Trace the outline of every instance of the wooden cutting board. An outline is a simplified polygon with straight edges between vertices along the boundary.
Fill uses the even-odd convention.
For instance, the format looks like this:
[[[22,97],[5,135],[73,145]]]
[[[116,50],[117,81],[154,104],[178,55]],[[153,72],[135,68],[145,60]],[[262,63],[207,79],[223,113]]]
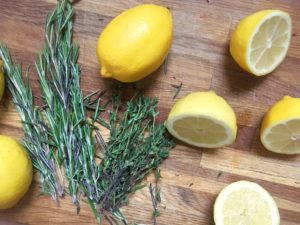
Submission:
[[[95,52],[97,38],[106,24],[114,17],[124,10],[142,3],[154,3],[169,7],[173,13],[175,36],[169,59],[167,76],[160,69],[150,77],[138,83],[139,87],[145,90],[147,94],[158,97],[160,101],[160,119],[164,120],[174,102],[173,97],[176,90],[172,85],[184,84],[177,99],[193,91],[202,91],[213,90],[226,98],[233,107],[237,115],[239,128],[236,142],[232,146],[213,150],[189,147],[179,142],[169,158],[162,165],[162,179],[160,183],[162,195],[161,215],[156,224],[163,225],[212,225],[212,207],[217,194],[225,185],[238,180],[249,180],[259,183],[273,195],[279,207],[283,225],[300,225],[300,156],[283,156],[271,153],[264,149],[259,140],[259,129],[262,117],[271,105],[285,95],[300,96],[300,0],[275,0],[271,1],[257,0],[243,0],[239,1],[225,0],[129,0],[83,0],[76,3],[75,40],[80,46],[80,62],[83,74],[82,83],[85,93],[109,87],[109,81],[101,78]],[[287,57],[275,72],[265,77],[254,77],[240,69],[229,54],[228,45],[231,33],[239,20],[252,13],[264,9],[281,9],[290,13],[293,21],[293,35]],[[22,63],[24,68],[33,64],[36,53],[42,49],[44,23],[45,17],[55,6],[56,0],[0,0],[0,41],[8,45],[16,62]],[[20,222],[32,225],[79,224],[96,224],[94,217],[87,205],[83,202],[80,214],[76,215],[75,208],[67,196],[58,206],[49,196],[39,196],[39,184],[37,176],[27,196],[15,208],[0,212],[0,221],[9,221]],[[131,196],[129,206],[123,208],[129,220],[144,224],[152,224],[151,216],[152,207],[148,188],[144,189]],[[20,139],[23,135],[19,119],[8,93],[0,106],[0,134],[10,135]],[[37,95],[39,95],[37,77],[33,67],[30,68],[31,84]],[[148,176],[147,182],[153,181],[153,176]]]

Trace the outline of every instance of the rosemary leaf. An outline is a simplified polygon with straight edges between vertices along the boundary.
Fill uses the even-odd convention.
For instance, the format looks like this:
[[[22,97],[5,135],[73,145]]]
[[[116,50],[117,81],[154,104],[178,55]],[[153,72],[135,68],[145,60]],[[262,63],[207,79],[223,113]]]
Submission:
[[[176,99],[176,98],[180,92],[183,84],[182,82],[178,85],[170,85],[176,89],[176,91],[173,97],[173,100]]]
[[[163,67],[164,75],[167,75],[168,69],[169,54],[168,54],[165,59],[163,65]]]

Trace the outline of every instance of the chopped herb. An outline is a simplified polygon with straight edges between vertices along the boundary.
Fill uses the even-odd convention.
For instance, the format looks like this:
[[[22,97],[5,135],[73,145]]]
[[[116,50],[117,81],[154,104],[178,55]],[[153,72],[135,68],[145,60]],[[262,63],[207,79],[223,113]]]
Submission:
[[[160,189],[158,185],[158,183],[161,178],[161,172],[159,168],[157,168],[155,172],[155,198],[158,203],[161,203]]]
[[[217,176],[218,179],[223,173],[224,172],[220,171]]]
[[[156,209],[153,213],[153,217],[155,218],[160,216],[161,215],[160,211]],[[155,222],[155,224],[156,224],[156,223]]]
[[[182,82],[178,85],[172,85],[172,87],[176,88],[176,91],[173,97],[174,100],[178,95],[180,92],[182,88],[183,83]]]
[[[163,67],[164,75],[167,75],[168,68],[169,54],[168,54],[165,59],[164,62]]]

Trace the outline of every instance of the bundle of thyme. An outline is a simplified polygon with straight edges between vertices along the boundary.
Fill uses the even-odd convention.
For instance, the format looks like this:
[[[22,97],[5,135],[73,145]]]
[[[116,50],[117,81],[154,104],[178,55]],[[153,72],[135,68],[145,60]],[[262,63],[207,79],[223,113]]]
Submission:
[[[32,91],[27,80],[22,78],[22,68],[13,63],[5,46],[0,45],[0,58],[4,61],[4,65],[8,86],[22,121],[25,137],[23,142],[33,161],[33,165],[40,173],[43,186],[42,192],[51,194],[55,200],[64,195],[64,176],[67,180],[68,192],[79,213],[80,192],[84,194],[96,217],[100,221],[104,216],[112,224],[118,224],[118,220],[125,224],[129,224],[119,209],[128,202],[129,194],[144,186],[139,184],[147,174],[156,169],[163,160],[168,157],[170,149],[175,145],[170,138],[165,137],[165,128],[163,124],[156,124],[157,110],[157,100],[138,93],[129,101],[124,104],[120,88],[112,89],[112,94],[107,104],[101,105],[103,92],[100,92],[97,98],[92,101],[93,93],[84,99],[80,84],[81,73],[78,64],[79,48],[72,42],[74,9],[68,0],[58,1],[57,7],[47,18],[45,29],[45,36],[46,42],[42,53],[38,55],[36,66],[44,103],[42,107],[35,106]],[[110,130],[110,139],[106,145],[94,122],[99,122]],[[97,150],[102,150],[103,157],[100,163],[96,164],[95,159]],[[94,110],[94,115],[90,121],[87,117],[87,110]],[[109,113],[109,121],[104,120],[103,113]]]
[[[173,141],[165,136],[166,129],[163,124],[156,124],[156,118],[158,114],[157,107],[157,100],[138,93],[129,101],[124,105],[121,100],[121,95],[118,90],[114,90],[111,99],[111,108],[109,119],[109,124],[104,124],[110,131],[110,138],[103,159],[99,165],[99,184],[98,188],[102,191],[99,200],[100,214],[104,215],[108,212],[118,217],[126,224],[120,213],[119,208],[127,203],[129,194],[145,186],[140,184],[144,177],[157,168],[163,160],[169,156],[170,149],[174,147]]]

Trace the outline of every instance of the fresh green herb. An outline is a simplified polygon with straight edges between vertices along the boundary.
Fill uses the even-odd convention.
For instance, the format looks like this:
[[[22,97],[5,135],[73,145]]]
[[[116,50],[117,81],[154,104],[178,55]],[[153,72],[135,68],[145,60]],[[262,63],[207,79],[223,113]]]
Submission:
[[[63,177],[66,176],[68,191],[79,212],[79,196],[82,192],[92,209],[98,221],[105,217],[112,224],[129,224],[119,208],[128,203],[129,194],[145,186],[140,184],[144,177],[157,168],[162,161],[168,157],[170,149],[174,147],[174,143],[170,138],[165,136],[166,130],[163,124],[156,124],[157,110],[157,100],[138,93],[131,100],[124,103],[121,99],[121,88],[112,89],[112,94],[108,102],[102,103],[103,92],[95,92],[84,98],[80,86],[80,70],[78,64],[79,48],[72,43],[74,9],[68,0],[58,1],[57,7],[47,18],[45,33],[46,42],[43,51],[38,57],[36,64],[43,100],[45,105],[41,107],[35,107],[32,91],[28,82],[23,81],[21,69],[13,64],[7,50],[4,46],[0,45],[0,56],[3,60],[9,88],[22,120],[25,134],[24,144],[32,157],[34,166],[41,174],[44,193],[49,193],[56,199],[64,194],[63,185]],[[97,122],[110,130],[110,138],[107,144],[95,124]],[[87,119],[87,110],[93,110],[94,114],[90,120]],[[109,121],[104,120],[102,115],[109,109]],[[100,156],[95,155],[98,148],[102,150]],[[101,162],[96,164],[95,157],[101,158]],[[159,194],[155,193],[156,199],[160,198]]]
[[[162,161],[168,157],[170,149],[175,146],[173,141],[165,137],[165,128],[163,124],[156,124],[156,118],[158,114],[157,108],[157,100],[138,94],[128,101],[126,105],[122,104],[120,90],[114,90],[111,99],[111,107],[109,121],[110,138],[105,152],[104,157],[99,166],[99,189],[103,191],[100,197],[100,205],[101,213],[109,212],[113,214],[118,213],[121,206],[127,203],[128,195],[140,188],[139,184],[145,176],[157,168]]]
[[[46,22],[45,35],[46,42],[43,52],[40,54],[36,63],[40,84],[43,95],[42,97],[46,105],[44,112],[54,141],[57,148],[57,159],[59,166],[63,166],[64,172],[68,182],[69,193],[72,198],[73,203],[77,205],[79,211],[79,203],[78,196],[80,186],[89,199],[94,200],[99,195],[96,183],[97,183],[97,172],[94,159],[95,153],[95,141],[92,137],[92,128],[86,121],[87,114],[80,85],[80,70],[78,65],[79,47],[72,43],[74,8],[68,1],[63,1],[58,4],[56,8],[48,17]]]
[[[52,139],[52,135],[48,126],[43,119],[42,108],[36,107],[34,104],[34,99],[32,91],[29,85],[28,74],[28,70],[26,75],[28,80],[23,81],[21,67],[14,64],[7,49],[4,45],[0,44],[0,57],[4,62],[4,68],[8,88],[11,92],[13,101],[21,118],[22,123],[25,136],[23,143],[30,155],[34,166],[40,173],[42,186],[42,193],[46,193],[51,195],[56,200],[64,194],[60,171],[57,167],[53,156],[56,146]]]
[[[161,178],[160,170],[161,169],[157,168],[155,174],[155,198],[158,203],[161,203],[160,188],[159,189],[158,183]]]
[[[158,203],[155,195],[155,191],[156,187],[152,187],[152,184],[150,184],[149,187],[150,195],[152,203],[153,209],[152,215],[153,221],[153,225],[156,225],[157,223],[157,221],[156,216],[157,218],[160,214],[160,211],[158,209]]]
[[[155,175],[155,186],[153,187],[151,183],[149,187],[150,195],[151,199],[153,208],[152,216],[153,220],[153,225],[155,225],[157,224],[156,219],[156,217],[160,216],[160,211],[158,209],[158,204],[161,203],[160,189],[158,185],[159,179],[161,179],[160,169],[158,168],[156,168]]]
[[[153,213],[153,217],[155,218],[161,215],[161,214],[159,210],[155,210]],[[156,223],[155,222],[155,224],[156,224]]]
[[[182,88],[183,83],[182,82],[178,85],[170,85],[175,88],[176,88],[176,91],[173,97],[174,100],[178,95],[180,92]]]

